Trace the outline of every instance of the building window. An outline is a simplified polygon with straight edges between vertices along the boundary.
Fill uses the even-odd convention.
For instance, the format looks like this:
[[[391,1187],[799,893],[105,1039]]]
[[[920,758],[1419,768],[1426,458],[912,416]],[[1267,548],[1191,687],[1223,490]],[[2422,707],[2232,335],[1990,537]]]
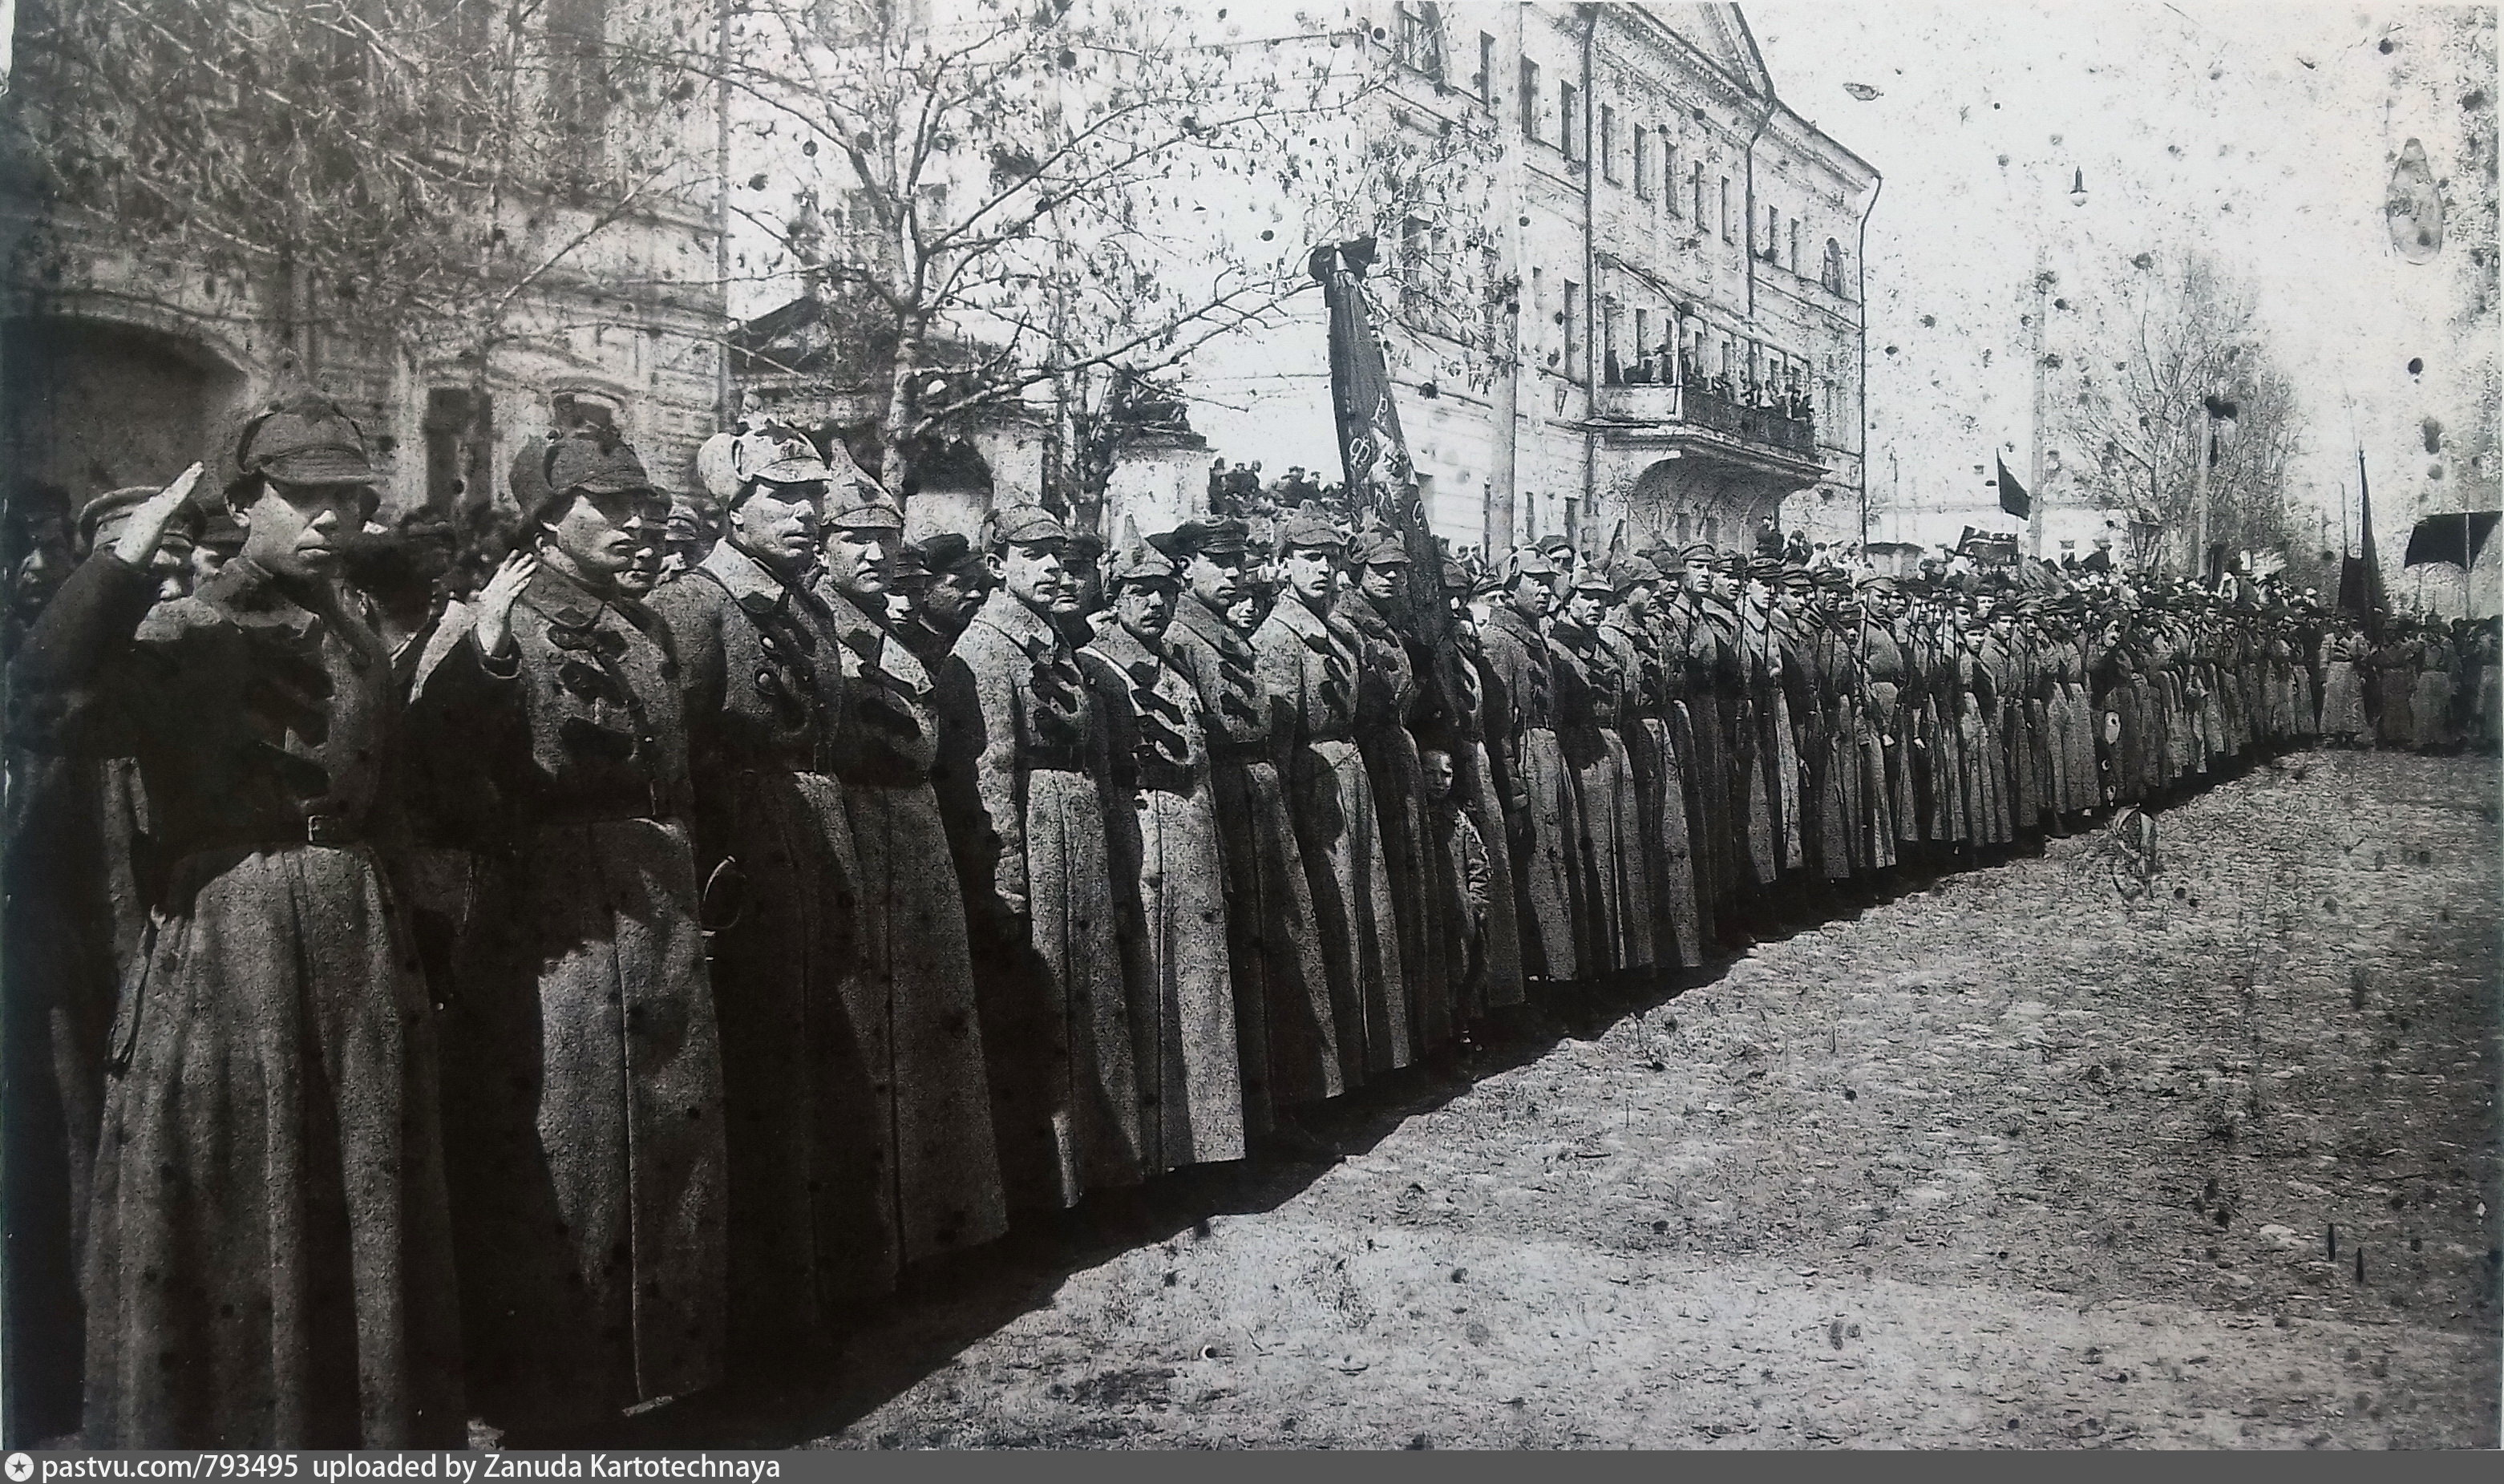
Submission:
[[[1690,175],[1692,217],[1700,231],[1709,229],[1710,220],[1707,214],[1704,167],[1700,161],[1691,166]]]
[[[1648,310],[1637,306],[1632,312],[1634,339],[1633,349],[1634,357],[1639,365],[1652,351],[1650,339],[1650,324]]]
[[[1542,107],[1540,70],[1537,64],[1525,57],[1519,62],[1519,101],[1522,130],[1526,139],[1535,142],[1540,140],[1539,121]]]
[[[1790,223],[1789,241],[1789,268],[1795,275],[1799,274],[1801,265],[1801,224],[1796,218]]]
[[[1616,115],[1613,106],[1604,104],[1600,106],[1597,151],[1603,177],[1612,182],[1618,180],[1616,169]]]
[[[1719,178],[1719,212],[1720,235],[1726,244],[1735,242],[1730,181],[1727,176]]]
[[[1569,161],[1579,158],[1579,90],[1574,84],[1559,82],[1558,90],[1560,128],[1560,149]]]
[[[1840,295],[1845,293],[1843,253],[1839,243],[1835,238],[1830,237],[1826,240],[1820,282],[1830,292]]]
[[[1761,256],[1769,262],[1776,259],[1780,231],[1780,218],[1777,208],[1767,206],[1766,236]]]
[[[1493,107],[1493,81],[1496,69],[1496,39],[1490,34],[1481,32],[1478,39],[1479,69],[1475,83],[1482,102]]]
[[[1638,124],[1632,128],[1632,149],[1631,171],[1635,192],[1639,199],[1650,200],[1652,195],[1650,145],[1651,133],[1645,126]]]
[[[1661,188],[1664,200],[1672,217],[1681,215],[1677,151],[1664,127],[1659,131],[1661,165]]]
[[[552,55],[548,95],[549,117],[559,131],[566,161],[577,169],[596,170],[604,156],[609,107],[609,84],[607,44],[609,0],[552,0],[545,13]]]
[[[1397,14],[1398,28],[1394,53],[1399,61],[1439,82],[1443,81],[1444,72],[1442,27],[1435,6],[1420,0],[1401,0]]]
[[[1579,381],[1582,377],[1581,364],[1582,336],[1581,332],[1582,286],[1567,280],[1563,285],[1562,303],[1564,373],[1569,380]]]

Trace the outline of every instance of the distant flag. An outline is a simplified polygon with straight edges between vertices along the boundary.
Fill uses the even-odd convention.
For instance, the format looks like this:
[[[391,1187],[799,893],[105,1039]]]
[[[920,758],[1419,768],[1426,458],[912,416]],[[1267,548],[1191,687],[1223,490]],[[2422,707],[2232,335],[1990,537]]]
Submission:
[[[2029,493],[2006,466],[2004,461],[1996,459],[1998,466],[1997,481],[2000,507],[2004,512],[2023,518],[2030,517],[2032,502]]]
[[[2340,611],[2358,618],[2371,638],[2380,639],[2379,611],[2383,607],[2378,550],[2374,533],[2364,453],[2359,448],[2361,556],[2343,558],[2338,606]]]
[[[2414,529],[2404,558],[2404,566],[2413,567],[2427,563],[2446,563],[2467,569],[2474,566],[2487,541],[2504,515],[2494,511],[2447,513],[2423,518]]]

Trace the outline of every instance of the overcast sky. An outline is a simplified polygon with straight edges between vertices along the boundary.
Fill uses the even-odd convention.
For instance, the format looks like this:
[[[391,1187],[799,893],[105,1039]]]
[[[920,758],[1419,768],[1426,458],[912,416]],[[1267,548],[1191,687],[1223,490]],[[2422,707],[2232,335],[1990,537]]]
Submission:
[[[2050,351],[2075,359],[2110,333],[2096,321],[2131,293],[2140,252],[2169,263],[2198,246],[2255,281],[2279,362],[2295,379],[2308,429],[2295,493],[2331,512],[2354,494],[2354,446],[2368,451],[2382,540],[2404,539],[2411,510],[2496,507],[2492,11],[2476,33],[2430,7],[2337,5],[1840,3],[1770,0],[1743,7],[1783,100],[1881,169],[1886,183],[1869,229],[1872,492],[1941,511],[1990,498],[1972,469],[1999,450],[2022,475],[2031,444],[2025,291],[2038,243],[2077,311],[2050,316]],[[2408,264],[2393,251],[2382,209],[2405,140],[2421,136],[2452,205],[2452,237],[2432,264]],[[2475,129],[2485,129],[2485,158],[2464,160]],[[2088,190],[2083,207],[2068,199],[2078,171]]]

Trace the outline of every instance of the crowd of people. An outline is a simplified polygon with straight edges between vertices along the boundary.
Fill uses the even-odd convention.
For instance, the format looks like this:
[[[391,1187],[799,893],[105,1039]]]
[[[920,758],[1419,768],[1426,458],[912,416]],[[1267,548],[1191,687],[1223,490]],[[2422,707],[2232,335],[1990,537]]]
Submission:
[[[2300,593],[2027,565],[1905,579],[1700,544],[1589,552],[1560,538],[1415,576],[1402,537],[1302,501],[1254,532],[1226,513],[1108,542],[1033,504],[995,509],[981,535],[906,539],[899,505],[837,449],[770,422],[732,436],[715,510],[667,498],[610,428],[569,428],[515,462],[505,525],[381,524],[365,439],[336,405],[307,395],[249,424],[223,487],[113,490],[50,530],[12,525],[8,902],[11,1311],[18,1409],[100,1447],[460,1446],[473,1411],[518,1445],[597,1439],[625,1410],[818,1357],[904,1274],[1199,1163],[1331,1158],[1313,1111],[1403,1067],[1452,1069],[1490,1024],[1709,962],[1903,870],[1967,865],[2320,740],[2492,749],[2498,713],[2496,627],[2394,619],[2374,638]]]

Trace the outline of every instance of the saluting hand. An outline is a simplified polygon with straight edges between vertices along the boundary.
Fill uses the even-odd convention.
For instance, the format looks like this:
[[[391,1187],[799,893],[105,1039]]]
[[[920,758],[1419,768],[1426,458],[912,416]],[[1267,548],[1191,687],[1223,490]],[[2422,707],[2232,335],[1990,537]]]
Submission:
[[[539,570],[539,559],[527,549],[511,553],[478,593],[475,637],[481,653],[491,658],[501,658],[510,645],[510,616],[513,605]]]
[[[187,500],[203,472],[203,465],[195,461],[168,485],[136,508],[113,548],[117,558],[132,567],[145,568],[155,556],[165,531]]]

